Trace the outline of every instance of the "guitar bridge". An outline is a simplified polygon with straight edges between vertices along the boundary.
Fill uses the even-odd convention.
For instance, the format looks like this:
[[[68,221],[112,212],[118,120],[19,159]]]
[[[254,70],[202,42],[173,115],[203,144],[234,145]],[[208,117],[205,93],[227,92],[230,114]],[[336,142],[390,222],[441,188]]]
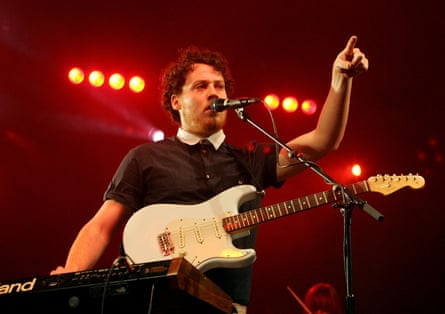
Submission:
[[[174,251],[175,247],[171,237],[171,233],[169,232],[163,232],[165,233],[161,233],[158,237],[158,239],[162,253],[164,256],[168,256],[172,254]]]

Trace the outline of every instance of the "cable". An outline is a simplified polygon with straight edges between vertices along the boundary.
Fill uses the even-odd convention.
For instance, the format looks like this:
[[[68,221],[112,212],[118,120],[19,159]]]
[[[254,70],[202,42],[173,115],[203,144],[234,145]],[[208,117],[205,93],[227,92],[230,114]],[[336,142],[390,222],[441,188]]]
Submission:
[[[153,282],[150,295],[149,305],[147,314],[151,314],[153,302],[154,288],[155,287],[154,284]]]
[[[114,267],[118,265],[122,258],[122,256],[118,256],[113,262],[109,270],[105,281],[104,284],[103,292],[101,302],[101,309],[100,314],[104,314],[104,310],[106,294],[106,291],[108,287],[108,285],[110,281],[111,275],[114,268]]]
[[[110,281],[111,275],[113,271],[116,266],[119,266],[122,261],[124,262],[126,267],[128,268],[130,272],[133,272],[134,270],[133,264],[135,264],[131,257],[127,255],[119,255],[113,262],[108,272],[104,285],[101,302],[101,309],[100,314],[104,314],[104,310],[106,294],[107,289]]]
[[[278,167],[283,168],[287,168],[289,167],[298,165],[303,163],[300,161],[298,161],[284,165],[280,164],[280,161],[279,156],[281,148],[280,147],[276,142],[275,144],[275,151],[277,163]],[[274,119],[273,114],[269,107],[268,106],[264,106],[267,111],[269,114],[272,125],[273,130],[275,138],[279,139],[278,138],[278,132],[276,123]]]

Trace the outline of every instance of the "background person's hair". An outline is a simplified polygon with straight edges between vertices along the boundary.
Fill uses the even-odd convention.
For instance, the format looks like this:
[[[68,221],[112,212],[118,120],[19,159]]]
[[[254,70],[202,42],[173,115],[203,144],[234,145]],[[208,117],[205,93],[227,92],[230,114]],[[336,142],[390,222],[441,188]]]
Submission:
[[[304,302],[311,312],[316,312],[314,311],[321,310],[330,314],[343,314],[343,308],[336,290],[333,286],[327,283],[317,283],[310,288],[306,294]]]

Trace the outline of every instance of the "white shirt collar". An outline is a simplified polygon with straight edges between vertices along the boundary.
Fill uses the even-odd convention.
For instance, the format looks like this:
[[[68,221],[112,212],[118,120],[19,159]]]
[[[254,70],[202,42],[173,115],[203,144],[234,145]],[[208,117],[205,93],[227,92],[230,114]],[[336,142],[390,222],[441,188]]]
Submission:
[[[189,145],[194,145],[198,143],[199,143],[199,141],[203,139],[182,129],[183,128],[178,128],[177,134],[177,138],[182,142]],[[208,141],[214,146],[215,150],[217,150],[225,140],[225,135],[222,129],[221,129],[207,138]]]

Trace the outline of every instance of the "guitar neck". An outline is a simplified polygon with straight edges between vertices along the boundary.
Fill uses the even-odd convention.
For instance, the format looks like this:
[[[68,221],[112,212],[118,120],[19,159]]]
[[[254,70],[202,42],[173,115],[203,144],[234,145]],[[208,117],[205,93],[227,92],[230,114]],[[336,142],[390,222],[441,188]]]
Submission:
[[[313,208],[334,202],[338,200],[342,199],[342,191],[335,191],[329,190],[327,191],[321,192],[309,195],[269,206],[251,210],[232,216],[223,218],[223,225],[226,232],[233,233],[249,229],[259,224],[304,211]],[[346,188],[356,194],[364,193],[370,191],[369,186],[366,180],[346,186]]]

